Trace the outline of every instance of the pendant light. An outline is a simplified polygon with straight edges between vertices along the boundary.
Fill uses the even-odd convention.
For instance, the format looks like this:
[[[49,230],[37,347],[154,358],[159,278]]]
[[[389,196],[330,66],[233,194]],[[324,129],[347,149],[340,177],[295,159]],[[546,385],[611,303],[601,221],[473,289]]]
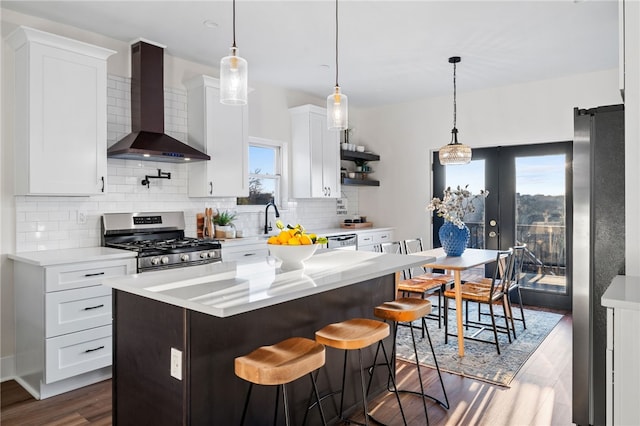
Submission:
[[[338,0],[336,0],[335,15],[335,19],[336,23],[335,28],[336,75],[336,82],[334,92],[327,97],[327,122],[329,130],[346,130],[348,127],[348,100],[346,95],[342,94],[338,82]]]
[[[456,127],[456,117],[457,113],[456,96],[456,64],[460,62],[461,58],[457,56],[450,57],[448,61],[453,64],[453,86],[454,90],[453,103],[453,125],[451,142],[439,150],[439,160],[442,165],[447,165],[468,164],[471,160],[472,156],[472,152],[469,146],[459,143],[457,137],[458,131]]]
[[[247,104],[248,68],[247,61],[238,55],[238,49],[236,45],[235,28],[235,0],[233,0],[233,44],[230,50],[230,55],[222,58],[220,64],[220,102],[224,104],[233,105],[243,105]]]

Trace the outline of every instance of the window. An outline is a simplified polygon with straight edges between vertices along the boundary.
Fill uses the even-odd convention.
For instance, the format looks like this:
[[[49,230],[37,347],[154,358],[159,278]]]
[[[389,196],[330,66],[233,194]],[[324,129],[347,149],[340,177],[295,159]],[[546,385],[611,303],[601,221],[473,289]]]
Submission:
[[[237,199],[237,205],[258,205],[263,206],[274,198],[277,205],[282,205],[284,194],[286,194],[286,186],[284,177],[286,168],[286,143],[259,138],[249,137],[249,197],[241,197]]]

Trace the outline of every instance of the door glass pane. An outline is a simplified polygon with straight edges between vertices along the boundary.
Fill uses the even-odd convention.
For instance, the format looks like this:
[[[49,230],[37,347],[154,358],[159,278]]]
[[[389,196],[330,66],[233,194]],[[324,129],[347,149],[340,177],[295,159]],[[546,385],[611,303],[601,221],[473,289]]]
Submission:
[[[516,241],[527,245],[523,265],[524,278],[521,285],[525,288],[560,293],[566,293],[566,211],[565,182],[566,156],[563,154],[525,157],[516,157]]]
[[[456,188],[458,185],[462,188],[468,185],[467,189],[474,195],[479,194],[481,190],[485,189],[485,160],[472,160],[469,164],[461,165],[453,165],[445,166],[445,176],[446,187]],[[463,220],[470,231],[470,240],[468,246],[470,248],[486,248],[485,243],[485,228],[484,224],[485,200],[483,197],[474,200],[475,212],[466,214]]]

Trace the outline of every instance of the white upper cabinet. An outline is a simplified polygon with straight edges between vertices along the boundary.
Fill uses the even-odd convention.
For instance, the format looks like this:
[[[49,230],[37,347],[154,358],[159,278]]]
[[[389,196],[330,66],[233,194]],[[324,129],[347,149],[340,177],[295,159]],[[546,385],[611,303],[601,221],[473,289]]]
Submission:
[[[312,105],[304,105],[290,109],[292,125],[292,197],[297,198],[340,198],[339,176],[340,172],[339,144],[340,132],[328,130],[326,120],[326,109]]]
[[[107,59],[114,51],[26,27],[20,27],[6,38],[15,51],[15,125],[14,129],[15,187],[16,195],[69,195],[76,196],[102,194],[106,187],[107,165],[106,151],[107,137]]]
[[[186,82],[188,93],[188,144],[209,155],[211,160],[188,164],[188,196],[193,197],[245,197],[249,195],[248,168],[248,106],[222,105],[219,99],[219,80],[208,76],[200,76]]]

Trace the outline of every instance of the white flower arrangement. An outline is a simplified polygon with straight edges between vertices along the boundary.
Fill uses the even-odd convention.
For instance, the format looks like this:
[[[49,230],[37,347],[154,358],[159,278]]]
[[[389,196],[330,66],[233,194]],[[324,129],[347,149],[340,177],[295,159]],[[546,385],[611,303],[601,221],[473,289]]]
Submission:
[[[473,195],[468,189],[468,184],[462,189],[459,185],[454,191],[449,187],[445,188],[443,199],[434,197],[427,207],[427,211],[436,211],[439,217],[443,217],[445,221],[451,222],[461,229],[465,226],[463,219],[466,214],[475,212],[474,200],[481,197],[486,198],[489,194],[489,190],[480,190],[479,194]]]

